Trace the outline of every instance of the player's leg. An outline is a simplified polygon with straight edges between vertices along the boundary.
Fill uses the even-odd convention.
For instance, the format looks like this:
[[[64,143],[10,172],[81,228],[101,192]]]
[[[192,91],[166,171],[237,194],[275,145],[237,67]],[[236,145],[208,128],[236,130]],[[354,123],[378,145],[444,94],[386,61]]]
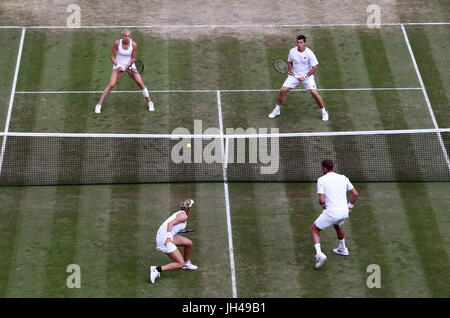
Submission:
[[[311,233],[313,242],[315,244],[320,244],[320,232],[321,230],[314,222],[310,228]]]
[[[167,254],[172,261],[172,262],[168,264],[161,267],[162,271],[173,270],[182,268],[184,265],[184,261],[181,252],[177,249],[172,252],[168,253]]]
[[[316,257],[316,263],[315,267],[320,268],[323,264],[327,258],[325,254],[321,251],[320,238],[320,231],[325,229],[335,223],[335,220],[329,216],[323,211],[320,216],[314,222],[310,229],[316,252],[315,259]]]
[[[271,118],[273,118],[279,115],[280,115],[280,109],[286,95],[291,88],[292,87],[284,86],[284,84],[281,88],[277,97],[277,102],[275,107],[268,117]]]
[[[137,74],[130,71],[128,71],[128,73],[130,76],[142,90],[142,93],[146,100],[148,105],[149,111],[154,111],[154,105],[150,98],[149,93],[147,88],[143,82],[142,78],[141,78],[140,74]]]
[[[348,250],[345,244],[345,236],[343,228],[337,224],[334,224],[334,227],[336,231],[339,242],[339,244],[338,248],[333,249],[333,252],[337,254],[343,255],[345,256],[349,254],[348,251]]]
[[[119,79],[121,72],[118,70],[113,69],[112,72],[110,79],[110,81],[104,90],[98,103],[95,108],[95,112],[98,113],[102,112],[101,111],[101,108],[104,101],[110,92],[114,87],[116,84],[118,79]]]
[[[281,106],[283,102],[286,95],[291,88],[286,86],[282,86],[279,92],[277,99],[277,105]]]
[[[169,242],[165,245],[165,239],[162,239],[157,236],[156,242],[156,246],[157,250],[162,252],[166,254],[173,261],[167,265],[161,266],[150,266],[150,280],[153,284],[158,277],[159,277],[161,272],[164,271],[178,269],[182,268],[184,265],[184,261],[182,255],[173,242]]]
[[[328,121],[329,117],[327,112],[322,98],[316,89],[309,89],[309,91],[312,96],[315,100],[322,113],[322,120],[324,121]]]
[[[184,249],[184,255],[183,260],[184,258],[184,264],[183,269],[190,269],[194,270],[198,268],[197,266],[192,264],[190,261],[191,252],[193,244],[192,241],[184,237],[179,235],[175,235],[173,239],[175,245],[178,246],[182,246]]]

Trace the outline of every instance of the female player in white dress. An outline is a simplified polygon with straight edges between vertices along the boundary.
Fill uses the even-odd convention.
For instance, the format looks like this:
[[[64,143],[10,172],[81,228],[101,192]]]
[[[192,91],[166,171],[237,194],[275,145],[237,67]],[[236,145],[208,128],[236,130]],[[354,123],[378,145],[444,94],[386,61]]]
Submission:
[[[176,234],[184,229],[185,229],[190,211],[194,203],[193,199],[187,199],[182,201],[181,205],[181,209],[173,214],[167,219],[163,223],[159,228],[156,237],[156,249],[168,255],[172,262],[163,266],[150,266],[150,279],[151,283],[154,283],[156,278],[159,277],[161,272],[169,270],[182,269],[196,270],[198,267],[190,262],[190,258],[192,246],[192,241],[184,237]],[[176,246],[184,246],[184,254],[183,256]]]
[[[141,89],[144,96],[148,104],[149,111],[154,111],[154,106],[151,100],[147,89],[140,75],[130,71],[129,68],[131,65],[135,69],[134,62],[137,56],[137,44],[131,38],[131,32],[127,29],[122,32],[122,38],[115,41],[111,51],[110,58],[114,65],[109,83],[103,92],[99,102],[95,107],[95,113],[100,113],[104,101],[115,85],[120,76],[121,73],[126,71]]]

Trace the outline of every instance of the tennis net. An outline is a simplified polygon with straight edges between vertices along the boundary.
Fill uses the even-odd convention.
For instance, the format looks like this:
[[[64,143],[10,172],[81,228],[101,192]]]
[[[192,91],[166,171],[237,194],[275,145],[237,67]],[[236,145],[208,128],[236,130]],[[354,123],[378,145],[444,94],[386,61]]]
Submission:
[[[276,134],[207,135],[156,135],[13,133],[0,134],[2,149],[0,160],[0,185],[58,185],[136,183],[219,182],[315,182],[322,174],[320,164],[325,158],[335,161],[335,171],[346,175],[354,182],[421,182],[450,181],[450,163],[447,150],[450,146],[450,129],[430,129],[426,130],[408,130],[320,133]]]

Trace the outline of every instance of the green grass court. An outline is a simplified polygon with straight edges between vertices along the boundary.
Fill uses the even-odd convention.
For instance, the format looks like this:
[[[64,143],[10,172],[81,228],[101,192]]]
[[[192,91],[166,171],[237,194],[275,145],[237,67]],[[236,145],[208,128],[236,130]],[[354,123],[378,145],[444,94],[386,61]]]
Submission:
[[[0,195],[0,297],[232,297],[235,290],[237,297],[449,297],[450,215],[450,182],[428,183],[354,183],[361,196],[344,228],[350,256],[346,258],[331,253],[338,243],[332,228],[322,232],[322,249],[329,258],[321,270],[314,270],[314,252],[309,227],[320,213],[315,183],[229,183],[230,229],[227,225],[226,197],[223,183],[56,186],[1,186]],[[143,77],[157,110],[150,114],[140,92],[111,93],[108,97],[99,116],[92,113],[101,94],[87,91],[102,91],[109,81],[112,66],[108,58],[113,41],[120,37],[121,29],[26,29],[8,132],[128,134],[171,134],[176,127],[185,127],[193,131],[194,120],[202,120],[204,128],[219,127],[217,91],[221,91],[223,128],[279,128],[280,133],[418,129],[431,129],[435,127],[400,26],[383,26],[379,29],[337,26],[333,27],[275,27],[259,30],[240,28],[199,28],[181,31],[179,38],[175,29],[131,29],[133,39],[139,44],[138,57],[146,63]],[[405,25],[406,31],[439,128],[450,128],[449,100],[450,96],[450,24],[438,25]],[[274,120],[266,117],[273,108],[284,77],[273,70],[272,61],[277,57],[286,57],[298,34],[305,34],[320,63],[316,82],[330,114],[330,122],[322,122],[315,101],[304,91],[289,92],[280,116]],[[167,256],[155,250],[156,230],[186,196],[197,201],[187,225],[197,232],[186,234],[194,243],[192,261],[200,267],[199,271],[173,271],[165,273],[152,286],[148,280],[148,266],[168,263]],[[0,29],[0,49],[5,62],[0,65],[0,122],[6,125],[10,98],[22,29]],[[66,266],[78,263],[82,272],[80,289],[66,288]],[[381,288],[368,289],[366,267],[377,263],[381,269]],[[114,91],[135,91],[139,87],[123,74]],[[234,248],[230,261],[229,234]],[[444,139],[445,146],[450,150],[450,140]]]

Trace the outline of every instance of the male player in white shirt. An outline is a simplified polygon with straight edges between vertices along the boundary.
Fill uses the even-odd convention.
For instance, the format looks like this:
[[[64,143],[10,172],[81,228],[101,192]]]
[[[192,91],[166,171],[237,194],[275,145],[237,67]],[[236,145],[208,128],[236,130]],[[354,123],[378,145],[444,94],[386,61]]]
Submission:
[[[180,268],[185,269],[194,270],[198,269],[198,266],[192,264],[190,260],[191,250],[193,244],[191,240],[176,234],[185,229],[191,209],[194,204],[194,200],[190,199],[187,199],[182,201],[180,210],[174,213],[167,219],[163,223],[159,228],[156,237],[156,249],[168,255],[172,262],[163,266],[150,266],[150,279],[151,283],[155,283],[155,279],[159,277],[161,272],[169,270],[180,269]],[[183,256],[176,246],[184,246],[184,254]]]
[[[321,251],[319,232],[333,225],[337,234],[339,242],[338,248],[332,249],[334,253],[346,256],[350,253],[345,245],[344,231],[342,227],[345,221],[348,217],[358,197],[358,193],[347,177],[343,175],[333,172],[333,161],[328,159],[322,162],[322,170],[325,175],[319,178],[317,184],[317,192],[319,195],[319,203],[323,209],[322,213],[315,221],[311,227],[311,232],[316,252],[316,268],[320,268],[328,257]],[[352,196],[349,203],[347,205],[347,191],[350,191]]]
[[[139,74],[132,72],[128,69],[130,66],[134,68],[134,62],[137,56],[137,44],[131,38],[131,32],[127,29],[122,32],[122,38],[114,42],[110,55],[110,59],[114,65],[109,83],[105,89],[98,103],[95,107],[95,113],[101,113],[101,108],[104,101],[117,82],[122,72],[126,71],[129,75],[142,90],[142,93],[147,101],[149,111],[154,111],[154,106],[149,96],[148,90]]]
[[[292,89],[301,84],[308,90],[315,100],[322,113],[322,121],[328,121],[329,117],[328,113],[325,108],[324,103],[319,93],[318,93],[313,74],[318,70],[318,61],[312,50],[306,47],[306,37],[300,34],[297,38],[297,47],[295,47],[290,50],[287,62],[290,68],[290,73],[281,88],[277,99],[277,103],[273,111],[269,114],[269,118],[273,118],[280,115],[280,109],[287,92]]]

